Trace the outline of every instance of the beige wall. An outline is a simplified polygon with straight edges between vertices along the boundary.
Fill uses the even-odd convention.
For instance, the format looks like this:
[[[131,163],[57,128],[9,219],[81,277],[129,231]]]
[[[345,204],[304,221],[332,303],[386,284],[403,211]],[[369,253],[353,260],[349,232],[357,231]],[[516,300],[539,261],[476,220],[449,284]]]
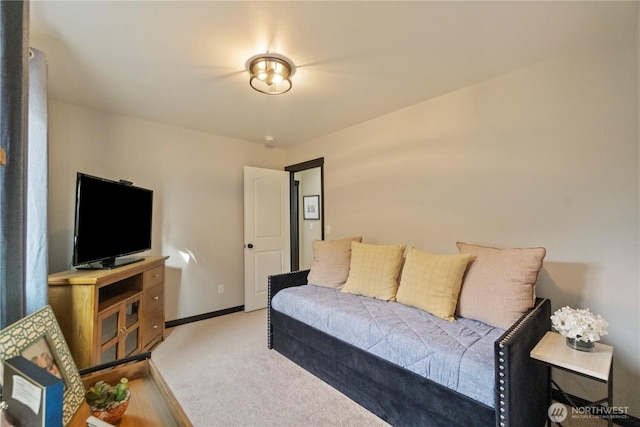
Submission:
[[[548,251],[537,294],[552,299],[554,309],[564,305],[590,308],[610,321],[610,334],[603,341],[615,346],[615,405],[630,406],[632,415],[640,416],[640,336],[640,301],[639,242],[640,238],[638,32],[623,39],[596,44],[318,139],[285,152],[227,138],[136,119],[101,113],[54,101],[50,103],[50,138],[49,271],[67,270],[71,260],[75,172],[81,171],[113,179],[126,179],[156,192],[153,253],[170,255],[167,283],[168,319],[182,318],[243,304],[242,165],[277,168],[324,156],[325,160],[325,221],[332,228],[326,239],[360,235],[369,243],[404,243],[435,252],[454,253],[456,240],[496,246],[545,246]],[[562,377],[576,394],[596,397],[603,388]],[[216,294],[219,283],[227,285],[225,294]],[[180,254],[189,254],[189,263]]]
[[[169,255],[166,284],[167,320],[179,319],[244,304],[243,262],[243,165],[283,170],[283,151],[246,142],[142,120],[92,111],[64,103],[50,102],[50,158],[49,237],[50,245],[49,266],[51,273],[71,268],[75,174],[79,171],[115,180],[126,179],[139,186],[154,190],[154,210],[152,254]],[[218,294],[218,284],[225,284],[225,293]]]
[[[287,164],[323,156],[325,160],[325,220],[332,232],[326,239],[362,235],[365,243],[404,244],[439,253],[456,253],[456,240],[501,247],[545,246],[548,251],[537,293],[552,300],[554,310],[564,305],[589,308],[610,321],[610,334],[602,341],[615,346],[615,404],[631,407],[632,414],[640,417],[640,335],[639,236],[638,99],[638,34],[630,34],[625,39],[600,43],[520,70],[323,137],[287,151]],[[563,377],[573,392],[587,396],[600,393],[604,389]]]

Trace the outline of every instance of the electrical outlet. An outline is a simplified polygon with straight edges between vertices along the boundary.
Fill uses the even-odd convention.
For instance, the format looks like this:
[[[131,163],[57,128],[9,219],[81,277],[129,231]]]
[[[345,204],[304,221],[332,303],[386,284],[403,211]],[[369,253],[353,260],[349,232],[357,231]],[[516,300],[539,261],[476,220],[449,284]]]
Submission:
[[[220,294],[224,293],[224,284],[219,284],[218,287],[218,293]]]

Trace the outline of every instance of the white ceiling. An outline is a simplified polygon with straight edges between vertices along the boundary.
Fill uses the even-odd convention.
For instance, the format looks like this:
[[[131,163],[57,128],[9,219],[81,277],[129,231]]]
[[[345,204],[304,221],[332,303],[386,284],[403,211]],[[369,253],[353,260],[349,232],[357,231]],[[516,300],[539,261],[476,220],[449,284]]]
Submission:
[[[273,135],[279,147],[300,143],[540,61],[565,51],[634,29],[638,19],[638,2],[448,2],[220,1],[31,1],[30,45],[45,52],[49,66],[49,93],[54,99],[118,114],[122,114],[263,144],[265,135]],[[289,57],[297,67],[291,92],[273,97],[250,89],[245,63],[252,55],[271,51]]]

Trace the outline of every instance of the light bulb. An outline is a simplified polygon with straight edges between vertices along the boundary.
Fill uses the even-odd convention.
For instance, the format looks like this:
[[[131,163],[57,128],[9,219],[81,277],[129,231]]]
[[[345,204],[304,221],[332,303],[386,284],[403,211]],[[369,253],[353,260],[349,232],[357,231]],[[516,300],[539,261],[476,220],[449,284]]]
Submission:
[[[295,67],[285,58],[281,60],[280,55],[273,54],[273,56],[267,55],[264,56],[260,55],[254,57],[247,61],[247,70],[251,73],[250,84],[255,90],[263,93],[272,94],[279,94],[287,92],[291,87],[291,81],[288,79],[295,73]]]

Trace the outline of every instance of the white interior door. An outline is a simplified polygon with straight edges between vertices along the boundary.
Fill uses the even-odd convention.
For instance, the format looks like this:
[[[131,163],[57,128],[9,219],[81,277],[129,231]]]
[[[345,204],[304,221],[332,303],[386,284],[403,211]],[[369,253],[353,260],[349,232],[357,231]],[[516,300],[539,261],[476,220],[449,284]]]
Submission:
[[[245,290],[244,307],[246,312],[267,307],[268,275],[278,274],[290,271],[290,227],[289,172],[258,168],[245,166],[244,171],[244,250]]]

